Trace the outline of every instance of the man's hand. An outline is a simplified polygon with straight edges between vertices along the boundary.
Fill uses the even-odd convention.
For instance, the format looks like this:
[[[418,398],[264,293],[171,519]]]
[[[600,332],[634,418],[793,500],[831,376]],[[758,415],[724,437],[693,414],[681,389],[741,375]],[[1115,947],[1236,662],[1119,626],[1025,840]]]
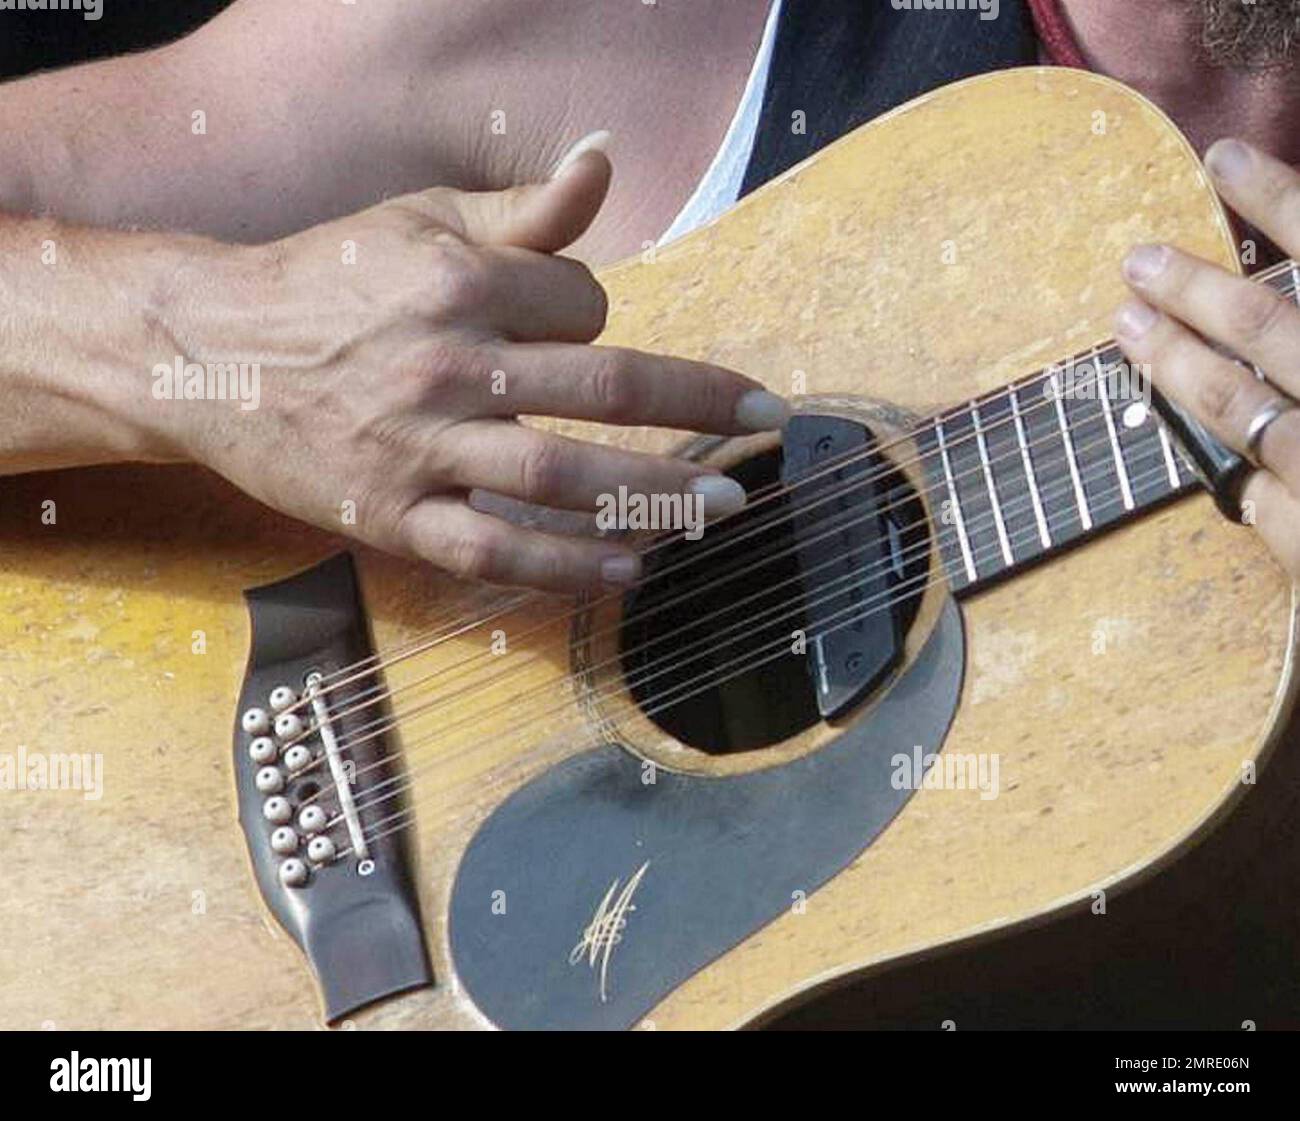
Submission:
[[[262,248],[221,248],[184,266],[172,284],[180,299],[162,310],[164,326],[185,362],[260,362],[260,407],[250,411],[210,402],[158,402],[150,415],[162,458],[184,457],[204,462],[268,505],[320,526],[354,534],[379,548],[424,559],[454,573],[494,583],[563,590],[627,584],[639,575],[638,556],[620,543],[545,533],[516,526],[468,505],[471,488],[551,507],[591,511],[604,492],[703,494],[706,516],[728,512],[744,503],[740,485],[696,464],[566,439],[518,424],[515,416],[529,414],[736,434],[780,426],[787,412],[783,401],[737,373],[704,364],[588,345],[603,329],[607,309],[603,291],[582,264],[553,255],[582,233],[600,207],[611,176],[606,156],[589,144],[544,184],[484,195],[437,189],[398,199]],[[346,508],[355,509],[355,526],[342,520]]]
[[[1153,381],[1168,397],[1195,416],[1224,443],[1257,459],[1261,467],[1249,480],[1243,500],[1253,504],[1254,519],[1267,544],[1292,576],[1300,579],[1300,410],[1292,406],[1300,391],[1300,308],[1266,288],[1166,246],[1141,246],[1124,261],[1124,276],[1139,298],[1122,306],[1116,318],[1117,340],[1132,361],[1151,365]],[[1300,256],[1300,175],[1282,163],[1236,140],[1225,140],[1210,148],[1205,161],[1225,201],[1294,258]],[[1221,345],[1264,370],[1268,380],[1262,383],[1245,368],[1216,352],[1205,340]]]

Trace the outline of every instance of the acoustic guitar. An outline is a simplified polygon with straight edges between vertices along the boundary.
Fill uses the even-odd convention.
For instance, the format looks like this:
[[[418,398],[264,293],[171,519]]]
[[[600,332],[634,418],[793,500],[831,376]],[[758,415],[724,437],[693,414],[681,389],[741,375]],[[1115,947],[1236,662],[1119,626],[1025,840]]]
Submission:
[[[1253,783],[1293,699],[1293,589],[1232,505],[1233,460],[1152,398],[1109,341],[1109,316],[1125,296],[1117,263],[1131,244],[1161,240],[1240,271],[1231,226],[1189,145],[1157,108],[1112,80],[1064,69],[1031,68],[977,77],[916,100],[842,139],[687,238],[604,272],[611,310],[605,342],[715,361],[751,374],[797,403],[784,433],[723,440],[559,422],[572,435],[698,457],[732,472],[750,491],[749,507],[696,535],[632,528],[647,565],[635,590],[574,600],[471,586],[279,517],[200,469],[134,467],[4,479],[0,544],[0,828],[7,844],[0,918],[0,1026],[7,1028],[720,1028],[756,1024],[829,984],[1107,901],[1202,839]],[[1293,295],[1298,271],[1290,262],[1258,278]]]

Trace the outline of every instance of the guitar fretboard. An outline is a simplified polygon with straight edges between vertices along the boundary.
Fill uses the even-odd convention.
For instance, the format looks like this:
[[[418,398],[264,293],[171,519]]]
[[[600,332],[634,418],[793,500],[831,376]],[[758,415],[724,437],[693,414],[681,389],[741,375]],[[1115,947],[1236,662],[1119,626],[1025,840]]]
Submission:
[[[942,413],[919,428],[916,438],[927,469],[941,559],[955,594],[974,590],[1160,505],[1200,484],[1195,470],[1152,406],[1149,384],[1140,368],[1131,368],[1120,350],[1113,346],[1077,358],[1030,378]],[[1300,265],[1290,261],[1256,279],[1295,301],[1300,283]]]

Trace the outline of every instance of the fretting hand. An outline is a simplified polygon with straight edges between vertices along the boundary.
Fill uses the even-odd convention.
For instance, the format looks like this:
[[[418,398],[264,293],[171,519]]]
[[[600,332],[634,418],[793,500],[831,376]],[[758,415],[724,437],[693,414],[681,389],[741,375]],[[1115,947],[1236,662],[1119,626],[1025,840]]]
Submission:
[[[1132,361],[1150,365],[1153,382],[1163,393],[1203,423],[1221,441],[1251,459],[1260,468],[1250,476],[1243,497],[1245,514],[1293,578],[1300,578],[1300,334],[1300,307],[1266,287],[1166,246],[1140,246],[1124,262],[1124,276],[1139,298],[1122,306],[1116,317],[1117,340]],[[1238,141],[1224,140],[1210,148],[1205,161],[1225,201],[1295,259],[1300,256],[1300,176],[1288,166]],[[1262,369],[1268,381],[1259,381],[1248,369],[1217,352],[1208,342],[1216,343]]]

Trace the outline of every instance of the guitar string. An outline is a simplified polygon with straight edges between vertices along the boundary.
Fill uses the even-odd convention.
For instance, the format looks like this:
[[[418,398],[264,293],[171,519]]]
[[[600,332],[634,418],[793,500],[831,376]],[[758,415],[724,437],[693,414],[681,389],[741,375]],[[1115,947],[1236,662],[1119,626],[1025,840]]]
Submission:
[[[661,612],[670,606],[727,583],[792,554],[809,545],[879,516],[885,512],[921,501],[921,495],[929,496],[949,489],[946,480],[923,489],[920,495],[915,494],[881,507],[872,507],[865,515],[852,510],[838,512],[826,520],[834,524],[820,530],[815,536],[796,543],[786,549],[730,571],[709,583],[687,589],[667,601],[656,604],[654,610],[635,613],[609,627],[583,637],[588,646],[604,637],[621,632],[634,621]],[[465,685],[450,694],[440,695],[398,712],[383,715],[351,731],[347,740],[340,744],[340,750],[351,749],[384,733],[388,729],[477,688],[497,683],[510,672],[520,673],[537,660],[530,658],[484,682]],[[706,615],[624,653],[613,661],[632,657],[685,631],[692,630],[719,614],[734,610],[750,600],[763,597],[780,587],[803,579],[821,569],[840,562],[841,557],[833,557],[808,570],[787,578],[736,603],[730,603]],[[996,465],[1020,459],[1021,453],[1018,447],[1005,455],[989,457],[990,470]],[[929,519],[923,517],[896,529],[900,536],[925,525]],[[982,464],[952,477],[953,481],[977,475],[986,477]],[[1109,442],[1109,436],[1078,447],[1075,452],[1087,451]],[[338,720],[369,705],[361,703],[332,715]],[[879,573],[869,570],[851,574],[846,580],[861,580]],[[1024,445],[1027,450],[1044,441],[1058,439],[1055,430],[1052,435]],[[893,562],[889,560],[877,563],[877,570],[886,571]],[[607,663],[585,668],[589,674],[603,668]],[[298,773],[304,775],[320,763],[316,761]],[[513,699],[517,701],[538,690],[539,686]],[[1090,423],[1101,423],[1100,418],[1089,418]],[[393,694],[404,691],[404,687],[392,690]],[[950,533],[947,543],[951,544],[954,535]]]
[[[455,636],[433,637],[427,634],[415,637],[394,649],[377,653],[334,671],[324,679],[330,684],[319,692],[322,696],[332,688],[341,687],[368,673],[367,663],[375,663],[368,668],[377,670],[422,653]],[[1085,362],[1090,364],[1110,351],[1119,349],[1113,340],[1109,340],[1090,350],[1050,366],[1019,383],[1013,383],[987,396],[995,399],[1013,389],[1018,392],[1036,382],[1040,384],[1049,380],[1053,374]],[[793,484],[773,484],[776,493],[766,496],[757,491],[743,510],[750,510],[768,499],[778,497],[821,475],[842,467],[831,460],[824,463],[818,473],[807,479],[799,479]],[[1265,283],[1288,272],[1293,276],[1297,275],[1297,262],[1286,260],[1258,273],[1250,279],[1258,283]],[[888,449],[920,434],[929,416],[913,429],[892,441],[871,446],[858,455],[862,458]],[[514,609],[515,605],[492,613],[488,618],[472,621],[466,624],[464,629],[473,629]],[[662,546],[673,543],[677,535],[671,535],[650,545],[643,553],[649,553]],[[1297,287],[1289,282],[1277,292],[1284,297],[1295,293]],[[522,592],[523,602],[542,597],[547,593]],[[737,516],[744,511],[738,511],[708,524],[715,525]],[[287,711],[305,706],[308,701],[304,697]],[[641,583],[667,575],[661,570]],[[605,598],[615,598],[625,593],[620,591],[607,594]],[[944,420],[942,411],[934,415],[938,424]],[[971,436],[961,438],[950,446],[975,437],[973,431]],[[341,675],[349,675],[345,681],[334,680]],[[566,621],[562,618],[548,623]],[[978,404],[985,398],[980,398],[974,403]],[[990,429],[1003,422],[995,422]],[[954,407],[959,411],[963,406],[959,405]]]
[[[502,678],[513,672],[521,672],[536,660],[529,659],[524,662],[520,662],[504,673],[496,675],[496,680],[467,684],[448,695],[435,697],[417,704],[412,708],[400,711],[393,714],[387,714],[353,730],[349,740],[342,749],[352,749],[381,735],[390,728],[398,726],[404,720],[409,720],[421,714],[446,703],[475,689],[495,684]],[[704,620],[697,620],[692,623],[679,627],[665,635],[658,636],[647,643],[641,648],[623,654],[621,658],[629,658],[654,646],[659,645],[678,634],[696,629],[702,622],[733,609],[737,606],[733,604],[728,607],[716,610],[706,615]],[[721,579],[715,580],[713,586],[720,585],[765,565],[777,558],[769,558],[725,573]],[[693,595],[697,595],[708,588],[707,584],[702,588],[693,588],[671,599],[666,603],[656,604],[656,609],[661,610],[665,609],[669,606]],[[621,631],[635,619],[639,617],[635,613],[631,618],[625,620],[606,631],[586,636],[585,641],[590,642],[611,630]],[[679,648],[661,660],[667,660],[671,657],[676,659],[695,646],[699,646],[702,640],[697,640],[687,644],[686,649]],[[840,531],[848,526],[834,525],[811,540],[815,541]],[[1019,449],[1013,449],[1004,456],[1000,457],[996,456],[990,460],[990,466],[1005,459],[1015,459]],[[540,685],[517,696],[512,699],[514,703],[539,691],[550,684],[548,682],[546,686]],[[618,658],[611,658],[605,663],[601,663],[593,667],[587,667],[585,672],[594,673],[603,668],[610,662],[621,660]],[[364,702],[338,713],[339,718],[368,706]],[[1094,366],[1092,380],[1102,379],[1109,371]],[[794,582],[808,574],[804,573],[799,576],[790,577],[778,583],[777,588]],[[757,598],[762,598],[770,588],[763,592],[755,593],[742,600],[742,604]],[[368,765],[365,769],[369,770],[382,765],[387,760],[386,756]],[[964,475],[981,474],[986,474],[982,465],[973,468]],[[393,692],[397,692],[411,687],[415,687],[427,681],[427,677]],[[814,571],[838,562],[833,558],[815,567]],[[641,665],[640,670],[644,673],[655,668],[655,663],[651,662],[649,666]],[[805,591],[798,596],[794,602],[798,602],[813,592]],[[809,541],[794,545],[790,551],[795,551],[807,545]],[[931,491],[946,489],[946,484],[942,483],[930,488]],[[1108,424],[1108,437],[1113,447],[1117,446],[1116,437],[1110,436]],[[320,761],[314,761],[312,765],[304,770],[304,774],[318,765]],[[873,509],[866,517],[872,517],[883,511]],[[1089,423],[1100,423],[1099,418],[1089,418]],[[1092,445],[1107,443],[1106,439],[1099,439]],[[1071,431],[1078,426],[1074,422],[1067,426]],[[1045,404],[1055,404],[1054,399],[1049,399]],[[1055,440],[1056,436],[1054,432],[1050,437],[1044,438]],[[846,582],[855,578],[851,576],[844,578]],[[863,578],[866,574],[857,574],[856,578]],[[660,676],[656,673],[650,673],[649,677]],[[829,520],[834,521],[839,515],[834,515]],[[723,631],[725,635],[733,627]],[[770,609],[762,614],[771,614]],[[913,527],[906,527],[902,532]],[[883,509],[889,509],[893,507],[887,506]],[[989,425],[986,431],[994,426]],[[960,474],[954,478],[961,478]],[[714,635],[715,639],[720,636]],[[1010,418],[1014,420],[1014,415]]]
[[[454,731],[468,722],[472,724],[487,714],[481,713],[468,721],[462,720],[454,723],[449,727],[440,728],[433,737],[423,737],[408,746],[407,756],[415,758],[412,749],[418,746],[422,747]],[[553,690],[557,685],[566,686],[574,683],[573,677],[568,677],[560,682],[552,681],[543,683],[539,686],[521,695],[516,695],[489,712],[512,706],[528,696],[530,692],[536,693],[542,688]],[[617,685],[616,691],[620,696],[634,688],[643,687],[647,681],[663,675],[664,669],[655,673],[644,675],[634,685],[630,677],[625,681]],[[370,771],[382,765],[399,754],[395,751],[361,768],[353,776],[353,781]],[[688,658],[682,663],[678,657],[682,651],[674,651],[660,662],[676,660],[676,664],[687,664],[709,654],[708,650]],[[378,790],[389,783],[396,781],[403,776],[395,776],[382,783],[376,784],[368,788],[362,798],[369,798]],[[1073,482],[1063,477],[1053,485],[1053,490],[1059,489],[1061,494],[1068,494]],[[566,696],[565,700],[553,709],[539,715],[544,716],[567,709],[571,703],[571,698]],[[928,540],[912,550],[915,555],[927,555],[931,546]],[[843,595],[840,590],[822,597],[807,606],[812,607],[816,606],[828,599],[833,599]],[[440,761],[434,758],[430,763],[419,768],[411,773],[412,785],[416,774],[430,766],[436,766]],[[862,574],[854,573],[834,583],[851,583],[856,579],[860,579]],[[1019,502],[1020,509],[1011,509],[1011,504],[1008,504],[1008,509],[1015,514],[1028,512],[1023,499]],[[980,519],[987,517],[991,526],[995,520],[991,506],[987,514],[978,515]],[[1109,474],[1109,467],[1105,464],[1098,464],[1093,467],[1099,468],[1102,475]],[[746,637],[743,633],[736,638],[719,645],[728,646]],[[358,801],[357,809],[362,810],[375,802]],[[770,614],[789,605],[780,604],[763,614]],[[644,707],[652,702],[650,698],[643,698],[637,707]],[[735,630],[737,626],[745,626],[753,620],[744,620],[727,630]],[[588,669],[583,676],[590,677],[595,669]],[[615,664],[622,659],[614,658],[605,664]],[[1096,472],[1089,472],[1087,477],[1091,482]],[[535,720],[538,714],[530,714],[529,723]],[[1092,443],[1100,446],[1104,441],[1100,439]],[[706,636],[706,642],[718,636]],[[779,640],[787,644],[789,640],[784,638]],[[798,612],[785,615],[787,619]],[[885,606],[891,606],[893,601],[888,601]],[[980,528],[978,522],[971,528]],[[826,588],[813,590],[825,592]],[[692,645],[699,645],[699,639]],[[680,685],[674,687],[674,689],[681,689]],[[1166,470],[1162,464],[1160,470]],[[595,699],[603,699],[596,695]],[[643,670],[648,667],[638,667]],[[918,578],[912,577],[913,582]],[[905,599],[910,597],[900,597]]]
[[[387,693],[383,692],[382,685],[370,691],[373,696],[369,701],[360,703],[354,703],[352,707],[338,714],[340,716],[346,715],[368,705],[373,705],[381,703],[387,696],[392,694],[393,690]],[[1003,424],[1015,421],[1016,417],[1014,412],[1002,421],[998,421],[983,427],[982,430],[973,426],[972,431],[970,436],[960,438],[966,440],[973,438],[978,439],[982,432],[986,432],[990,431],[999,424]],[[1056,403],[1053,396],[1037,405],[1033,405],[1029,410],[1025,410],[1025,414],[1036,408],[1054,404]],[[1099,368],[1094,362],[1092,366],[1093,380],[1101,378],[1106,371]],[[290,741],[290,743],[285,744],[282,749],[286,749],[294,743],[305,738],[312,733],[309,726],[297,740]],[[460,633],[464,633],[469,630],[474,629],[475,624],[466,624],[451,633],[454,635]],[[430,676],[438,677],[438,674],[430,675],[425,678],[410,685],[401,687],[404,689],[417,686],[428,681]],[[1037,380],[1040,382],[1045,381],[1051,381],[1055,375],[1055,370],[1049,370],[1045,378],[1040,376]],[[864,485],[862,480],[855,480],[842,488],[845,490],[858,486]],[[721,582],[725,582],[736,577],[736,573],[732,572],[725,575]],[[817,505],[829,500],[834,497],[834,492],[832,494],[825,496],[820,501],[811,505]],[[506,671],[506,674],[524,668],[521,664]],[[974,468],[966,474],[978,474],[982,470],[979,468]],[[416,711],[421,711],[428,708],[430,702],[426,702]],[[761,526],[756,532],[764,528],[768,528],[771,526]],[[950,446],[954,446],[960,441],[953,441]],[[1009,453],[1011,458],[1014,458],[1014,452]],[[627,625],[630,620],[625,620],[623,625]],[[1066,426],[1073,429],[1073,424]],[[447,672],[447,669],[443,669],[442,673]],[[834,532],[834,530],[830,530],[826,533]],[[661,605],[658,607],[662,608],[666,605]],[[366,727],[374,727],[373,724]],[[801,511],[796,511],[796,515],[800,512]],[[405,712],[401,716],[407,715]],[[365,737],[369,739],[374,737]],[[501,609],[503,612],[506,608]],[[455,667],[447,667],[449,669]],[[932,455],[933,453],[926,453]],[[826,534],[821,535],[825,536]]]
[[[742,509],[706,523],[709,529],[752,512],[758,507],[782,497],[827,475],[919,437],[932,425],[937,426],[953,419],[946,412],[961,413],[962,406],[958,405],[925,417],[912,429],[895,439],[832,457],[788,484],[773,484],[750,495]],[[707,547],[673,566],[659,569],[626,588],[604,594],[603,600],[615,599],[675,573],[681,567],[697,564],[709,555],[733,544],[732,537],[715,537]],[[412,641],[418,649],[404,651],[397,657],[374,655],[333,672],[327,679],[351,672],[349,679],[331,682],[331,689],[342,687],[362,676],[427,650],[421,637]],[[890,473],[942,455],[937,448],[910,459],[890,462],[875,476],[856,477],[844,486],[846,490],[865,486]],[[989,397],[1008,396],[1012,389],[1019,394],[1037,384],[1047,383],[1059,368],[1050,368],[1019,383],[1002,387]],[[647,547],[636,550],[644,557],[681,539],[683,531],[674,531],[651,539]],[[743,526],[743,538],[777,526],[792,515],[787,514]],[[946,448],[950,451],[977,438],[976,432],[946,441]],[[533,627],[527,634],[557,622],[569,622],[576,613],[570,608],[564,615]],[[465,624],[467,629],[472,629],[505,614],[505,610],[494,610],[491,616]],[[980,428],[984,435],[1015,420],[1009,416]],[[1033,403],[1020,414],[1024,417],[1052,403],[1051,399]],[[1097,354],[1069,360],[1077,365],[1087,357],[1099,357],[1114,347],[1098,349]],[[832,501],[838,492],[829,492],[819,497],[818,503]],[[304,707],[308,702],[305,698],[286,711]],[[546,593],[524,593],[528,598],[541,597]],[[382,660],[380,665],[367,667],[365,662]],[[429,645],[441,644],[441,638]]]
[[[614,627],[588,637],[588,641],[624,629],[632,623],[660,612],[689,597],[719,586],[793,553],[810,544],[911,501],[915,501],[915,496],[882,506],[873,506],[867,513],[854,518],[855,511],[840,511],[825,521],[833,523],[811,538],[774,553],[762,556],[758,561],[732,568],[710,582],[692,587],[667,601],[655,605],[654,610],[635,612]],[[351,747],[382,733],[373,730],[381,725],[388,726],[427,710],[432,706],[463,694],[470,686],[466,686],[447,697],[440,697],[422,702],[413,709],[407,709],[395,714],[384,714],[367,724],[352,730],[349,739],[342,747]],[[367,707],[372,707],[388,696],[419,686],[440,675],[432,674],[391,691],[378,699],[362,700],[331,715],[335,719],[341,719]],[[943,481],[923,488],[920,493],[926,495],[949,490],[947,479],[951,478],[955,487],[957,480],[974,476],[986,476],[981,461],[980,465],[973,466],[969,471],[947,476]],[[994,456],[989,459],[989,469],[1008,460],[1015,461],[1022,454],[1018,447],[1002,456]],[[522,672],[533,659],[529,659],[495,675],[497,681],[513,673]],[[1055,441],[1059,436],[1054,427],[1051,435],[1024,445],[1028,449],[1048,440]],[[311,729],[306,729],[299,737],[289,740],[284,746],[285,750],[311,735]],[[925,523],[925,517],[899,529],[899,533],[905,533]],[[460,665],[479,660],[483,655],[473,655],[456,664]],[[320,764],[318,760],[299,773],[304,775]],[[1089,423],[1100,423],[1100,418],[1089,418]],[[1098,370],[1092,381],[1102,375]],[[362,735],[370,730],[372,734]],[[656,642],[664,640],[661,636]]]
[[[1164,466],[1160,466],[1154,468],[1143,477],[1152,476],[1158,476],[1164,472]],[[1099,466],[1103,474],[1110,474],[1110,468],[1108,463],[1102,463]],[[1068,486],[1067,482],[1063,477],[1060,481],[1060,489],[1068,493]],[[996,520],[992,507],[990,507],[988,514],[981,516]],[[1135,485],[1139,477],[1136,476],[1130,480],[1131,485]],[[1105,439],[1099,439],[1093,443],[1096,444],[1101,444],[1107,442]],[[1097,371],[1098,376],[1101,376],[1102,371]],[[1032,530],[1026,532],[1032,535]],[[990,550],[991,552],[994,546],[990,546]],[[693,658],[687,660],[698,660]],[[784,643],[784,638],[780,642]],[[677,686],[679,690],[682,686]],[[839,628],[831,628],[835,630]],[[680,700],[686,698],[678,698]],[[730,645],[730,642],[725,645]],[[426,768],[419,768],[422,770]],[[408,785],[413,785],[413,781],[412,783]]]
[[[393,648],[373,654],[325,675],[326,688],[321,691],[322,696],[333,686],[343,686],[364,675],[368,669],[380,669],[439,645],[445,639],[430,632],[415,636]],[[1062,370],[1086,361],[1090,362],[1117,347],[1111,339],[1089,351],[1050,366],[1044,371],[1030,377],[1017,388],[1029,385],[1033,380],[1044,381],[1054,371]],[[1285,260],[1258,273],[1250,279],[1256,282],[1265,283],[1289,272],[1293,277],[1300,277],[1300,270],[1294,261]],[[869,448],[870,453],[887,450],[893,445],[907,440],[920,431],[919,427],[896,440]],[[504,608],[486,619],[473,621],[466,626],[482,625],[506,612]],[[547,597],[550,593],[522,592],[525,601]],[[1289,283],[1279,291],[1280,295],[1292,295],[1297,288]],[[652,552],[662,544],[671,544],[671,537],[665,541],[653,544],[645,552]],[[839,469],[833,461],[828,461],[825,470]],[[754,505],[753,498],[761,499],[761,492],[755,492],[747,509]],[[718,524],[735,515],[728,515],[709,524]],[[788,485],[784,491],[778,491],[776,497],[794,487]],[[348,681],[336,681],[339,676],[348,676]],[[303,700],[293,707],[306,707]],[[613,591],[611,597],[623,594]],[[793,485],[801,485],[802,480]]]
[[[973,426],[969,435],[959,435],[945,442],[944,447],[923,453],[896,466],[890,462],[875,474],[856,477],[802,505],[790,513],[777,515],[745,528],[743,532],[726,536],[675,565],[670,565],[653,575],[658,578],[688,566],[695,566],[706,557],[738,542],[778,527],[810,510],[833,501],[847,493],[867,486],[881,477],[894,473],[904,467],[938,457],[966,443],[994,433],[997,429],[1016,425],[1017,413],[1011,412],[1006,417],[979,425],[978,432]],[[495,657],[489,648],[396,688],[385,691],[383,685],[379,684],[349,699],[349,706],[334,714],[338,719],[365,708],[379,704],[391,696],[426,684],[436,678],[445,676],[469,663]],[[532,625],[513,639],[517,642],[522,641],[558,622],[571,623],[583,610],[570,608],[567,603],[559,619],[550,618]],[[1009,402],[1012,389],[1018,394],[1027,387],[1032,390],[1034,384],[1045,385],[1051,382],[1058,371],[1049,370],[1040,376],[1036,375],[1024,383],[1006,387],[993,396],[1003,395]],[[1040,409],[1054,406],[1057,402],[1053,396],[1017,409],[1021,423]],[[1094,364],[1089,375],[1080,382],[1078,388],[1085,388],[1105,373]],[[307,726],[297,737],[286,740],[281,750],[297,745],[312,734]],[[455,637],[483,625],[479,620],[466,624],[448,637]],[[951,475],[954,484],[961,479],[981,473],[981,467]],[[1024,445],[1029,448],[1059,437],[1054,428],[1052,434]],[[714,584],[724,583],[738,575],[733,571],[723,573]],[[995,462],[1007,458],[1014,459],[1020,454],[1018,447],[1004,456],[995,457]],[[592,603],[592,608],[615,597],[604,596]],[[488,619],[506,614],[510,608],[503,607]],[[625,626],[639,620],[640,616],[635,615],[623,621]],[[507,674],[517,671],[523,667],[519,664],[501,672]],[[1079,423],[1071,421],[1065,426],[1071,433]],[[939,414],[936,425],[952,419]],[[921,424],[912,431],[919,436],[925,426]],[[653,610],[662,610],[667,605],[658,603]],[[369,674],[361,673],[353,676],[350,681]],[[865,459],[867,455],[857,454],[854,458]],[[349,682],[337,682],[336,689]],[[745,509],[753,510],[753,503]],[[929,490],[943,489],[936,486]]]
[[[363,835],[367,843],[374,843],[414,824],[416,812],[450,795],[450,791],[470,782],[481,781],[481,776],[471,776],[462,782],[430,791],[388,816],[370,824]],[[789,639],[782,638],[769,645],[778,648],[768,657],[746,664],[722,677],[699,684],[697,680],[685,684],[698,686],[694,691],[672,699],[664,707],[669,707],[683,702],[705,690],[715,688],[740,675],[785,655],[789,647]],[[559,729],[530,750],[515,756],[509,762],[513,765],[521,765],[527,759],[544,751],[566,729]],[[890,603],[853,616],[819,633],[816,637],[824,637],[878,611],[892,607]],[[601,732],[587,724],[583,729],[584,734],[579,743],[589,740],[595,743],[603,742]],[[907,593],[907,598],[915,598],[947,578],[941,577]],[[1165,472],[1163,467],[1154,467],[1135,478],[1143,480],[1156,478]],[[996,555],[1000,546],[991,542],[989,547],[981,551],[981,556]],[[663,708],[652,711],[638,706],[628,706],[648,716],[657,714]],[[445,757],[444,762],[449,762],[457,756],[469,753],[473,748],[462,748],[460,752]],[[352,853],[349,845],[338,852],[335,859],[342,859]],[[1032,538],[1033,529],[1027,529],[1016,537]],[[742,658],[718,669],[725,673]],[[411,782],[390,796],[394,796],[415,785]],[[582,749],[578,745],[566,758]],[[382,827],[390,822],[395,823],[388,828]],[[1110,497],[1119,491],[1115,487]],[[494,740],[494,746],[499,745],[500,740]]]

